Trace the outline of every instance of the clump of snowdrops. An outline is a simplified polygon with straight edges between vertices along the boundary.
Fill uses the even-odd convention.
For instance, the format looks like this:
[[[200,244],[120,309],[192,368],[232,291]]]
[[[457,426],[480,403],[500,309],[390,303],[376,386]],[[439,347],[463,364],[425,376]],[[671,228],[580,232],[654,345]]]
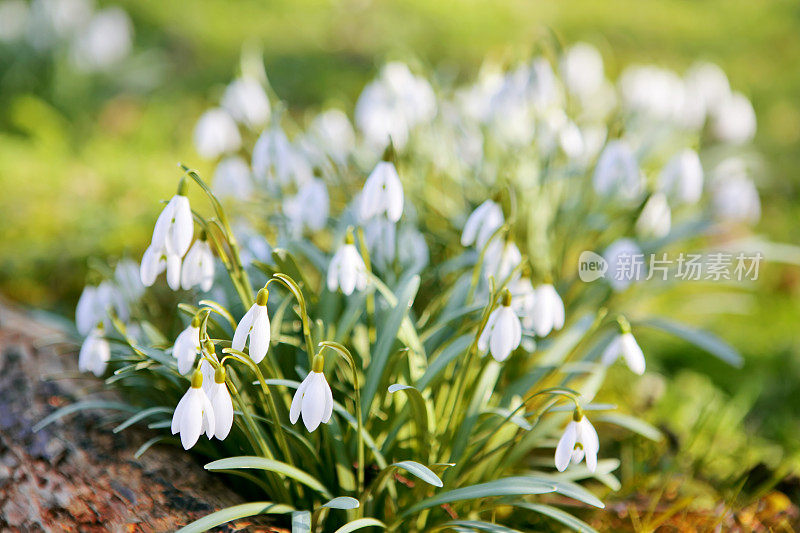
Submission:
[[[291,515],[292,531],[353,531],[370,526],[395,531],[499,531],[497,524],[528,528],[538,520],[553,520],[581,532],[592,529],[561,505],[603,508],[601,501],[579,482],[594,480],[614,490],[618,460],[603,453],[597,429],[612,423],[657,440],[659,431],[621,409],[595,401],[610,365],[623,364],[638,376],[646,372],[646,353],[635,340],[639,327],[659,327],[737,364],[736,352],[716,338],[681,323],[641,315],[641,301],[671,288],[666,282],[640,279],[582,282],[577,277],[578,256],[585,249],[604,256],[614,268],[622,251],[660,252],[731,231],[759,218],[759,200],[741,146],[752,138],[756,122],[748,99],[730,90],[726,76],[715,65],[698,64],[683,76],[652,66],[628,68],[616,86],[605,78],[601,56],[594,48],[580,43],[552,59],[538,57],[512,65],[486,64],[473,85],[438,88],[402,63],[389,63],[364,90],[355,108],[355,128],[345,112],[330,108],[313,117],[305,128],[290,119],[253,62],[243,62],[242,76],[228,86],[220,105],[201,116],[194,135],[199,154],[219,161],[211,181],[184,166],[177,176],[176,194],[166,203],[138,269],[128,261],[84,291],[77,309],[77,326],[85,337],[79,365],[127,394],[131,404],[82,403],[131,411],[116,430],[145,422],[160,433],[141,448],[168,441],[214,459],[205,469],[241,477],[250,503],[218,511],[184,528],[195,532],[238,518],[260,514]],[[201,205],[187,196],[190,187],[203,194]]]

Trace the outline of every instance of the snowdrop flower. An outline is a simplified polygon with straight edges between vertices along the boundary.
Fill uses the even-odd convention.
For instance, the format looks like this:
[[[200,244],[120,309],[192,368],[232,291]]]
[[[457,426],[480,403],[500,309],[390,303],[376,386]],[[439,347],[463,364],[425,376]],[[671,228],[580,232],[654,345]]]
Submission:
[[[107,364],[110,358],[110,347],[109,343],[104,337],[104,329],[101,322],[93,329],[83,343],[79,353],[78,367],[81,372],[86,372],[90,371],[98,377],[102,376],[106,370]]]
[[[761,206],[757,189],[748,175],[746,163],[741,158],[729,158],[718,164],[713,171],[713,175],[711,187],[712,197],[712,206],[715,213],[720,219],[727,221],[754,223],[760,218]]]
[[[133,24],[125,11],[116,7],[111,7],[96,13],[89,22],[88,26],[78,33],[73,44],[72,59],[78,68],[85,71],[98,71],[107,69],[127,57],[132,48],[133,34]]]
[[[636,222],[636,230],[642,236],[659,238],[663,237],[669,233],[671,226],[671,212],[664,193],[657,192],[652,194],[645,204],[639,217]]]
[[[485,353],[488,349],[495,361],[502,362],[518,347],[521,341],[521,326],[520,321],[515,311],[511,306],[512,298],[510,291],[506,289],[503,294],[502,304],[491,313],[478,341],[478,349]]]
[[[742,144],[749,141],[754,137],[756,130],[756,115],[751,103],[745,96],[739,93],[733,93],[721,103],[714,116],[713,131],[717,137],[722,141],[734,144]]]
[[[701,127],[707,113],[715,114],[722,102],[727,100],[731,92],[729,82],[726,75],[719,66],[712,63],[700,62],[691,66],[685,76],[687,99],[696,100],[698,108],[702,113],[697,124]]]
[[[253,192],[253,184],[250,169],[246,161],[241,156],[230,156],[221,160],[214,171],[212,185],[214,192],[218,197],[222,197],[226,196],[240,200],[249,200]]]
[[[504,241],[500,239],[494,239],[488,246],[485,253],[484,261],[486,266],[485,277],[493,276],[497,282],[502,282],[506,280],[523,260],[521,254],[515,243],[511,241]]]
[[[239,78],[230,83],[226,89],[221,102],[222,107],[238,122],[252,129],[261,128],[270,118],[270,103],[264,88],[257,80],[250,78]]]
[[[703,187],[703,170],[698,153],[691,149],[685,149],[672,157],[659,174],[659,188],[671,198],[680,203],[693,204],[700,200]]]
[[[124,298],[127,302],[136,302],[143,294],[145,289],[141,281],[139,272],[141,266],[134,261],[129,259],[123,259],[117,263],[114,273],[114,277],[116,285]]]
[[[577,43],[566,51],[561,67],[565,85],[570,92],[582,98],[588,97],[600,90],[604,81],[604,70],[602,57],[595,47],[586,43]]]
[[[195,314],[189,326],[180,333],[176,339],[173,347],[172,354],[177,360],[179,373],[186,375],[192,369],[197,355],[201,353],[200,338],[200,316]]]
[[[285,198],[283,202],[283,211],[288,219],[290,228],[295,235],[301,235],[304,227],[307,227],[313,231],[320,231],[327,223],[329,212],[329,196],[324,180],[313,178],[300,186],[298,193],[294,196]]]
[[[194,446],[201,434],[205,432],[209,440],[214,434],[216,423],[212,405],[202,387],[203,381],[203,374],[198,370],[192,375],[191,386],[181,399],[175,409],[171,425],[172,434],[180,433],[181,442],[186,451]]]
[[[508,286],[512,296],[512,305],[518,317],[520,317],[522,325],[527,329],[533,329],[533,319],[536,297],[534,288],[529,278],[525,277],[510,282]]]
[[[552,284],[543,284],[535,289],[535,299],[532,312],[532,321],[534,330],[539,337],[547,336],[552,330],[559,330],[563,327],[565,320],[565,311],[563,303],[560,297]]]
[[[256,301],[239,322],[232,341],[232,348],[239,351],[243,350],[249,337],[249,354],[254,363],[260,363],[264,358],[270,345],[270,322],[267,309],[268,291],[262,288],[257,295]]]
[[[619,84],[623,102],[626,108],[633,112],[645,114],[649,118],[660,120],[680,121],[685,102],[685,92],[683,80],[671,71],[653,66],[632,66],[625,69],[620,78]]]
[[[633,282],[644,278],[644,255],[640,247],[631,239],[623,238],[615,241],[604,251],[603,256],[608,265],[608,269],[606,278],[614,291],[621,291],[625,289]]]
[[[352,231],[348,230],[345,244],[339,248],[331,260],[328,270],[327,279],[327,284],[329,291],[333,292],[340,288],[345,295],[350,295],[355,288],[362,292],[366,287],[368,279],[366,267],[363,260],[355,246]]]
[[[402,217],[404,198],[403,189],[396,169],[393,163],[387,160],[383,160],[378,163],[366,180],[360,199],[360,217],[363,222],[376,216],[385,214],[387,218],[393,222],[397,222]]]
[[[593,177],[594,190],[601,195],[618,194],[624,198],[631,199],[639,195],[641,191],[642,185],[639,166],[632,151],[626,142],[618,140],[608,142],[597,163]]]
[[[214,378],[210,388],[209,397],[214,415],[214,426],[213,435],[219,440],[224,440],[228,435],[232,427],[234,414],[231,396],[226,384],[226,373],[223,366],[219,366],[214,373]]]
[[[173,290],[177,291],[180,287],[181,269],[181,259],[178,255],[169,253],[162,249],[157,249],[151,244],[144,253],[140,267],[140,275],[143,285],[147,287],[152,286],[159,275],[166,270],[168,286]]]
[[[181,284],[182,288],[188,290],[195,286],[199,285],[202,291],[207,292],[211,289],[214,278],[214,256],[203,232],[200,239],[196,240],[186,255],[183,261],[181,273]]]
[[[333,405],[332,392],[323,373],[324,358],[318,354],[313,359],[312,370],[299,386],[293,398],[290,409],[290,423],[295,424],[302,413],[303,422],[308,431],[312,432],[322,423],[326,423],[331,419]]]
[[[631,371],[638,375],[643,375],[645,371],[645,359],[641,349],[630,331],[630,326],[627,321],[620,320],[620,333],[614,337],[603,353],[601,360],[602,364],[608,366],[621,356]]]
[[[86,335],[92,330],[105,314],[103,309],[98,309],[98,287],[87,285],[81,294],[76,309],[76,325],[78,332],[82,335]]]
[[[487,244],[489,240],[494,234],[504,223],[504,218],[501,207],[492,200],[486,200],[471,213],[464,226],[460,244],[464,246],[475,244],[476,248],[481,249]]]
[[[228,112],[220,108],[215,108],[207,111],[199,118],[194,131],[194,140],[196,149],[200,156],[207,159],[213,159],[223,154],[237,151],[241,145],[241,136],[234,120]]]
[[[352,152],[355,145],[355,134],[352,126],[346,114],[339,109],[330,109],[316,116],[311,125],[312,136],[321,144],[324,151],[338,164],[345,164],[348,155]]]
[[[155,225],[151,245],[157,250],[164,250],[168,253],[183,257],[189,248],[193,236],[194,226],[190,204],[188,199],[184,194],[180,193],[172,197],[158,218]]]
[[[599,450],[599,440],[595,429],[589,421],[580,410],[576,410],[572,420],[568,424],[558,443],[555,454],[555,465],[559,472],[563,472],[571,462],[577,464],[585,458],[587,467],[590,472],[595,472],[597,464],[597,454]]]

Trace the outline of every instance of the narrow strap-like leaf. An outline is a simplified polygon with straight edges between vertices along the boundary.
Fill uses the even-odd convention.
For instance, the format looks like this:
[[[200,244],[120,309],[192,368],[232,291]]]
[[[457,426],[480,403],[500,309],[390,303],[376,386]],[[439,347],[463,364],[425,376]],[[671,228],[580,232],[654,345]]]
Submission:
[[[261,514],[287,514],[293,512],[293,508],[287,505],[263,501],[242,504],[225,508],[210,514],[187,525],[177,531],[177,533],[200,533],[230,521]]]

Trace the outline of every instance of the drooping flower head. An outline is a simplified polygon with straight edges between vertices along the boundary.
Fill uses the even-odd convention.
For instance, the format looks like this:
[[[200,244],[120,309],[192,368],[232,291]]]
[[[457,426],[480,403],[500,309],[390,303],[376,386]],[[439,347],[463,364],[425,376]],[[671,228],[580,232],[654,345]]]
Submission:
[[[367,285],[367,270],[364,261],[355,246],[352,230],[348,229],[345,244],[339,248],[331,260],[328,270],[327,279],[328,290],[332,292],[340,288],[345,295],[351,295],[354,289],[361,291],[365,289]]]
[[[178,367],[178,371],[182,374],[186,374],[192,369],[197,355],[201,352],[200,339],[200,314],[194,316],[189,326],[182,331],[177,337],[173,347],[173,356],[177,359]]]
[[[677,203],[692,204],[700,200],[703,188],[703,169],[698,155],[694,150],[686,149],[673,156],[664,167],[659,175],[659,188],[671,199]]]
[[[232,349],[242,351],[249,338],[249,354],[254,363],[260,363],[266,355],[270,342],[270,322],[267,307],[268,293],[267,289],[263,288],[258,292],[255,302],[239,322],[232,341]]]
[[[362,221],[366,221],[378,215],[384,215],[393,222],[398,222],[402,215],[404,200],[403,190],[396,167],[391,161],[391,155],[393,151],[390,145],[385,154],[383,160],[379,162],[367,178],[362,191],[360,201],[360,216]]]
[[[512,296],[509,290],[505,288],[501,304],[491,314],[478,340],[478,349],[485,353],[488,349],[495,361],[502,362],[518,347],[521,341],[521,323],[511,304]]]
[[[333,404],[332,393],[323,372],[324,366],[324,357],[318,353],[314,358],[311,371],[298,388],[293,398],[290,410],[290,423],[295,424],[302,413],[303,423],[308,431],[312,432],[322,423],[326,423],[331,419]]]
[[[535,292],[533,309],[532,314],[533,327],[537,335],[541,337],[547,336],[552,330],[559,330],[563,327],[565,320],[565,311],[563,302],[552,284],[547,283],[536,288]]]
[[[572,419],[568,424],[558,443],[555,453],[555,465],[559,472],[563,472],[571,462],[577,464],[585,458],[587,467],[590,472],[595,472],[597,465],[597,456],[599,449],[599,440],[595,429],[580,409],[576,409]]]
[[[601,360],[602,364],[606,365],[610,365],[621,356],[631,371],[638,375],[644,375],[646,363],[643,352],[639,346],[631,332],[630,324],[624,317],[619,317],[618,321],[620,333],[614,337],[603,353]]]
[[[195,445],[201,434],[205,432],[209,439],[213,437],[216,424],[213,408],[206,394],[203,390],[203,373],[196,369],[191,380],[191,386],[181,399],[175,409],[172,420],[171,429],[172,434],[180,433],[180,437],[183,447],[187,450]]]
[[[476,248],[481,249],[486,245],[494,234],[503,224],[505,220],[500,206],[492,200],[486,200],[471,213],[464,226],[460,244],[464,246],[475,244]]]
[[[199,239],[192,245],[182,263],[181,278],[181,285],[183,289],[190,289],[195,286],[200,286],[201,290],[205,292],[209,291],[213,285],[214,277],[214,257],[207,240],[204,230]]]
[[[241,145],[241,136],[234,120],[228,112],[221,108],[215,108],[207,111],[200,117],[195,127],[194,134],[195,147],[200,156],[207,159],[213,159],[223,154],[237,151]]]
[[[102,376],[105,372],[110,356],[110,346],[108,340],[104,337],[105,331],[102,322],[97,324],[84,341],[79,354],[78,366],[80,371],[85,372],[90,371],[98,377]]]

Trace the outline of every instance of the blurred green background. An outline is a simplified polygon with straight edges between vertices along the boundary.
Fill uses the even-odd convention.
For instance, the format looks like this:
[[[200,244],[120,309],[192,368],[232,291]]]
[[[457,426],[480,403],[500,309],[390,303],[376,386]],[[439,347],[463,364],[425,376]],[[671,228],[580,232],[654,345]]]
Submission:
[[[726,71],[733,87],[751,98],[759,120],[756,147],[764,159],[764,174],[755,177],[762,193],[763,217],[756,231],[778,242],[800,243],[798,188],[800,184],[800,3],[789,0],[618,1],[566,0],[554,2],[461,0],[410,0],[383,2],[364,0],[241,0],[141,2],[119,2],[131,16],[135,29],[135,49],[125,72],[80,76],[64,66],[63,51],[36,58],[24,57],[0,42],[0,292],[6,299],[71,315],[87,274],[87,258],[128,255],[138,259],[148,240],[161,198],[171,196],[178,174],[176,162],[186,162],[208,175],[212,167],[198,158],[192,144],[192,130],[200,112],[217,102],[225,84],[236,75],[243,44],[262,51],[272,87],[297,115],[331,101],[351,108],[361,89],[385,60],[398,58],[454,77],[471,78],[486,55],[506,55],[534,51],[553,36],[565,44],[586,40],[601,49],[612,80],[628,63],[656,63],[682,72],[696,59],[712,60]],[[655,337],[662,349],[652,368],[674,379],[650,419],[669,428],[681,406],[699,416],[713,404],[722,413],[734,406],[733,422],[723,424],[732,435],[709,428],[726,458],[744,456],[721,468],[717,457],[681,456],[681,468],[734,493],[758,476],[781,478],[800,461],[800,271],[796,266],[768,265],[749,305],[708,321],[713,329],[745,353],[746,369],[729,369],[705,356]]]

